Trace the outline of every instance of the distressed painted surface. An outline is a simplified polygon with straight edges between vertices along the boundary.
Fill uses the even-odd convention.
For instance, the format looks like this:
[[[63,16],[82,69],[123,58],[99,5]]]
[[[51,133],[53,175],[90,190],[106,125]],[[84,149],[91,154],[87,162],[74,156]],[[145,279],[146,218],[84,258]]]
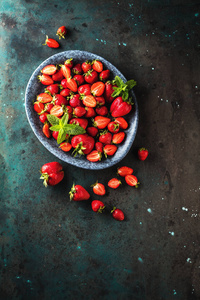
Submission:
[[[200,299],[199,196],[200,191],[199,174],[200,161],[199,152],[199,122],[200,116],[199,97],[200,79],[199,42],[200,6],[197,1],[158,1],[154,0],[130,1],[61,1],[2,0],[0,8],[1,64],[0,109],[1,123],[1,180],[0,241],[1,299],[183,299]],[[140,115],[139,129],[133,147],[127,156],[119,165],[130,165],[141,182],[141,188],[136,190],[123,184],[117,191],[109,190],[104,199],[106,204],[112,207],[114,203],[125,212],[126,220],[122,224],[116,221],[109,215],[95,215],[90,208],[90,203],[70,203],[68,197],[69,190],[73,182],[82,184],[90,191],[90,186],[96,179],[106,184],[111,177],[115,176],[116,167],[103,171],[86,171],[63,163],[66,179],[56,188],[44,188],[39,178],[39,168],[45,163],[55,159],[38,141],[31,130],[24,112],[24,94],[26,85],[33,71],[42,61],[56,52],[72,49],[86,50],[102,56],[112,63],[129,79],[133,78],[139,82],[135,91],[139,103]],[[61,41],[61,48],[56,50],[43,46],[46,34],[53,37],[58,27],[64,24],[70,29],[66,41]],[[146,146],[151,153],[145,162],[138,161],[136,153],[139,146]],[[96,198],[93,193],[91,199]]]

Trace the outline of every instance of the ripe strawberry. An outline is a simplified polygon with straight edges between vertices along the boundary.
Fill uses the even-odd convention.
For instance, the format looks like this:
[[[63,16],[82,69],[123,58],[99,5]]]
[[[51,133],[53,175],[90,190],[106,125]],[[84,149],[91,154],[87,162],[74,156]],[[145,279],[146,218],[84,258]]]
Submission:
[[[106,131],[104,131],[104,132],[100,134],[99,141],[100,142],[104,144],[110,145],[112,140],[112,134],[110,132]]]
[[[48,75],[52,75],[56,73],[57,69],[55,65],[51,64],[52,65],[48,65],[44,67],[41,71],[43,74]]]
[[[61,164],[57,162],[49,162],[51,163],[44,164],[41,169],[41,175],[40,179],[44,180],[43,181],[44,186],[47,187],[48,185],[53,186],[58,184],[64,177],[64,172]]]
[[[54,105],[52,104],[54,103],[48,103],[46,104],[45,105],[45,111],[49,113],[50,113],[51,110]]]
[[[64,78],[63,74],[61,70],[59,70],[54,74],[52,76],[53,81],[59,82]]]
[[[92,66],[93,70],[97,71],[99,73],[103,71],[103,66],[102,62],[99,61],[99,60],[95,60],[92,62]]]
[[[78,74],[74,76],[73,79],[77,82],[78,86],[83,85],[85,81],[84,76],[82,75],[78,75]]]
[[[123,221],[125,217],[124,218],[124,214],[123,211],[115,207],[114,207],[112,211],[111,210],[112,215],[115,219],[119,221]]]
[[[125,137],[125,133],[123,132],[118,132],[120,133],[116,133],[113,135],[112,142],[114,144],[119,144],[123,142],[121,141],[123,141]]]
[[[117,188],[122,184],[120,180],[116,178],[112,178],[108,183],[108,186],[111,188],[116,189]]]
[[[71,78],[71,69],[64,64],[65,65],[61,65],[61,69],[60,69],[62,73],[65,78],[65,79],[69,80],[67,79]],[[66,89],[66,86],[65,87]]]
[[[73,65],[73,58],[69,58],[71,59],[67,59],[64,63],[65,65],[71,69],[72,69]]]
[[[91,203],[92,209],[93,211],[98,213],[102,213],[102,212],[105,208],[105,206],[103,202],[98,200],[93,200]]]
[[[85,115],[86,113],[86,111],[84,107],[78,106],[79,107],[75,107],[73,111],[74,116],[79,118]]]
[[[55,104],[55,105],[59,105],[62,106],[63,105],[67,106],[68,102],[66,99],[66,98],[59,94],[57,94],[53,96],[53,100]]]
[[[92,151],[86,156],[87,160],[92,161],[90,162],[95,162],[100,161],[102,156],[101,152],[96,151],[98,150],[94,150]]]
[[[94,108],[90,107],[85,107],[86,111],[85,117],[88,118],[92,118],[96,116],[96,114]]]
[[[146,160],[146,159],[148,155],[148,150],[145,148],[143,147],[139,149],[138,152],[138,158],[143,161]]]
[[[38,101],[37,100],[34,104],[34,109],[37,113],[41,113],[44,109],[44,104]]]
[[[102,82],[100,81],[95,82],[94,84],[92,84],[91,88],[91,92],[93,96],[98,97],[103,95],[105,87],[105,84]]]
[[[58,117],[62,116],[64,112],[62,106],[58,105],[54,105],[50,111],[50,114],[55,116]]]
[[[132,107],[131,103],[123,101],[122,97],[120,96],[115,99],[111,105],[110,110],[112,116],[115,117],[121,117],[128,114],[132,109]]]
[[[101,183],[100,184],[97,180],[97,182],[90,186],[93,188],[93,192],[97,195],[101,195],[102,196],[106,194],[105,186]]]
[[[98,131],[99,130],[95,127],[88,127],[87,130],[87,132],[90,136],[95,137],[97,135]]]
[[[103,149],[104,154],[107,159],[107,156],[110,156],[114,155],[117,150],[117,146],[113,145],[105,145]]]
[[[42,74],[43,75],[39,75],[38,78],[40,82],[44,85],[50,85],[54,83],[53,79],[48,75]]]
[[[47,122],[48,121],[47,118],[48,113],[44,112],[46,113],[44,113],[39,116],[40,121],[43,123]]]
[[[80,185],[74,185],[73,183],[73,185],[70,192],[69,191],[70,199],[70,200],[77,201],[88,200],[90,198],[90,194]]]
[[[81,75],[83,73],[82,68],[80,63],[76,64],[72,69],[72,72],[75,74]]]
[[[74,136],[73,137],[71,141],[72,147],[76,149],[72,152],[75,153],[75,157],[78,153],[79,155],[88,154],[93,150],[95,141],[93,140],[95,139],[87,134],[82,134]]]
[[[67,88],[64,89],[60,91],[60,95],[64,96],[62,97],[66,97],[70,96],[71,91]]]
[[[104,95],[106,102],[111,103],[114,99],[115,98],[111,96],[114,91],[113,87],[116,87],[116,85],[111,85],[113,84],[109,81],[108,80],[105,84],[105,90]]]
[[[132,175],[126,175],[125,178],[126,183],[131,186],[135,186],[135,188],[138,188],[138,185],[141,183],[139,182],[138,181],[138,180],[136,176]]]
[[[76,81],[72,78],[69,78],[67,81],[67,88],[68,88],[73,92],[77,92],[78,89]]]
[[[91,85],[89,84],[86,84],[79,86],[78,91],[78,93],[81,95],[88,96],[86,95],[91,95]]]
[[[44,134],[47,138],[50,138],[51,136],[51,132],[49,128],[50,128],[49,124],[48,123],[44,123],[42,130]]]
[[[119,118],[115,118],[115,122],[118,123],[120,128],[123,129],[127,129],[128,128],[128,124],[126,120],[122,117],[117,117]]]
[[[113,121],[109,123],[107,127],[108,127],[108,130],[112,133],[118,133],[119,131],[119,124]]]
[[[60,131],[54,131],[53,130],[52,135],[55,140],[57,140],[59,132]]]
[[[68,114],[72,114],[73,112],[73,108],[69,105],[67,106],[66,107]]]
[[[96,113],[101,116],[106,116],[108,113],[108,108],[106,106],[102,106],[100,107],[96,107]]]
[[[78,94],[74,94],[76,95],[72,95],[72,97],[69,101],[70,106],[73,107],[73,108],[78,106],[82,106],[82,101],[80,99],[80,95]]]
[[[55,40],[50,38],[49,39],[47,35],[46,37],[45,44],[42,45],[46,45],[51,48],[58,48],[60,46],[58,42]]]
[[[80,126],[85,129],[87,128],[88,124],[88,120],[83,118],[72,118],[69,123],[72,124],[76,124]]]
[[[125,177],[127,175],[131,175],[133,173],[133,169],[129,167],[125,166],[123,166],[119,168],[118,167],[117,174],[123,177]]]
[[[102,96],[98,97],[95,97],[96,101],[97,101],[97,105],[98,107],[106,105],[105,104],[105,98]]]
[[[103,144],[100,142],[96,142],[95,145],[95,149],[100,152],[103,153]]]
[[[94,70],[89,70],[88,72],[84,74],[85,76],[85,81],[90,84],[94,84],[98,79],[98,73]]]
[[[110,76],[110,70],[103,70],[100,74],[99,76],[100,80],[104,82],[108,80]]]
[[[47,86],[45,90],[45,93],[47,91],[51,93],[53,95],[58,93],[59,91],[59,85],[57,84],[52,84],[48,86]]]
[[[65,90],[67,87],[67,79],[65,78],[61,80],[61,85]]]
[[[37,96],[37,101],[41,102],[42,103],[47,103],[51,102],[53,98],[52,97],[52,96],[46,93],[42,93]]]
[[[91,63],[88,61],[84,62],[83,62],[81,66],[82,66],[82,69],[84,73],[85,73],[92,69]]]
[[[101,116],[96,116],[94,119],[94,126],[100,129],[103,129],[107,127],[107,126],[110,122],[110,118],[105,117]]]
[[[94,108],[95,106],[96,108],[96,101],[94,97],[95,96],[89,95],[85,96],[83,96],[83,100],[82,101],[85,106]]]
[[[61,143],[59,147],[65,152],[69,152],[71,150],[72,146],[69,142],[65,142]]]
[[[62,38],[65,39],[65,36],[67,32],[67,30],[65,26],[62,26],[58,28],[56,35],[60,36],[59,37],[60,40]]]

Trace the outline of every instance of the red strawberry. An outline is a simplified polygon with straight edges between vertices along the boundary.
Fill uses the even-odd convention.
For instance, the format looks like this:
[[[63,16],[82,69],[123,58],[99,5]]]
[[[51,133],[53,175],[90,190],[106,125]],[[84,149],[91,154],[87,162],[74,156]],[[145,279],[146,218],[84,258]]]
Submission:
[[[115,118],[115,122],[118,123],[120,128],[123,129],[127,129],[128,128],[128,124],[126,120],[122,117],[117,117],[119,118]]]
[[[85,80],[83,75],[76,75],[72,78],[77,82],[78,86],[79,86],[84,84]]]
[[[45,111],[49,113],[50,113],[51,110],[54,105],[52,103],[49,103],[45,104]]]
[[[85,74],[85,81],[90,84],[91,84],[95,83],[98,79],[98,73],[94,70],[90,70],[86,73]]]
[[[56,35],[60,36],[59,37],[60,40],[62,38],[65,39],[65,36],[67,32],[67,30],[65,26],[62,26],[58,28]]]
[[[101,152],[96,151],[98,150],[94,150],[92,151],[86,156],[87,160],[92,161],[90,162],[95,162],[100,161],[102,156]]]
[[[117,132],[119,133],[115,133],[113,136],[112,141],[113,144],[119,144],[123,142],[121,141],[123,141],[125,137],[125,133],[123,132]]]
[[[105,98],[102,96],[98,97],[95,97],[96,101],[97,101],[97,105],[98,107],[106,105],[105,104]]]
[[[43,75],[39,75],[38,78],[40,82],[44,85],[50,85],[54,83],[53,79],[48,75],[42,74]]]
[[[140,148],[138,151],[138,158],[143,161],[147,158],[148,154],[148,150],[147,149],[143,147],[144,148]]]
[[[95,106],[96,108],[96,101],[94,97],[95,96],[89,95],[85,96],[83,96],[83,100],[82,101],[85,106],[94,108]]]
[[[90,107],[85,107],[86,111],[85,117],[88,118],[92,118],[96,116],[96,114],[94,108]]]
[[[82,106],[82,101],[80,99],[80,95],[78,94],[73,95],[72,97],[69,101],[70,106],[73,107]]]
[[[37,96],[37,101],[41,102],[42,103],[47,103],[51,102],[53,98],[52,97],[52,96],[46,93],[42,93]]]
[[[62,116],[64,112],[62,106],[58,105],[54,105],[50,111],[50,114],[55,116],[58,117]]]
[[[72,147],[76,149],[72,152],[75,153],[75,157],[78,153],[79,155],[88,154],[93,150],[95,141],[93,140],[95,139],[87,134],[82,134],[74,136],[73,137],[71,141]]]
[[[96,116],[94,119],[94,126],[100,129],[103,129],[107,127],[107,126],[110,122],[110,118],[105,117],[101,116]]]
[[[122,97],[120,96],[115,99],[111,105],[110,110],[112,116],[115,117],[120,117],[125,115],[129,113],[132,109],[132,105],[128,102],[123,101]]]
[[[105,145],[103,149],[104,154],[107,159],[107,156],[110,156],[114,155],[117,150],[117,146],[113,145]]]
[[[103,66],[102,62],[99,61],[99,60],[95,60],[92,62],[92,66],[93,70],[97,71],[99,73],[103,71]]]
[[[64,78],[63,74],[61,70],[59,70],[53,75],[52,76],[53,81],[59,82]]]
[[[60,69],[63,74],[63,76],[66,78],[64,79],[68,79],[67,80],[71,78],[71,69],[65,65],[61,65],[61,69]],[[66,89],[66,86],[65,87]]]
[[[61,85],[65,90],[67,87],[67,79],[65,77],[63,80],[62,78]]]
[[[91,63],[88,61],[84,62],[82,64],[82,69],[84,73],[85,73],[92,69]]]
[[[141,183],[139,182],[138,181],[138,180],[136,176],[132,175],[126,175],[125,178],[126,183],[131,186],[136,186],[134,187],[138,188],[138,185]]]
[[[56,66],[51,64],[52,65],[48,65],[44,67],[41,71],[43,74],[47,75],[51,75],[55,74],[57,70]]]
[[[85,115],[86,113],[86,111],[84,107],[78,106],[79,107],[75,107],[73,111],[74,115],[75,116],[80,118],[81,117]]]
[[[69,78],[67,81],[67,88],[68,88],[73,92],[77,92],[78,89],[76,81],[72,78]]]
[[[64,97],[68,97],[70,95],[71,91],[67,88],[64,89],[60,91],[60,95],[62,95]]]
[[[117,188],[122,184],[120,180],[116,178],[112,178],[108,183],[108,186],[111,188],[116,189]]]
[[[91,95],[91,85],[89,84],[86,84],[79,86],[78,91],[78,93],[81,95],[88,96],[86,95]]]
[[[71,69],[72,69],[73,65],[73,58],[69,58],[71,59],[67,59],[64,63],[65,65]]]
[[[104,211],[105,206],[103,202],[98,200],[93,200],[91,203],[92,209],[93,211],[98,213],[102,213],[103,209]]]
[[[109,81],[105,83],[105,90],[104,94],[106,101],[106,102],[110,103],[115,99],[111,96],[114,91],[113,87],[116,87],[116,85],[111,85],[113,84]]]
[[[76,64],[72,69],[72,72],[75,74],[79,74],[79,75],[83,73],[82,68],[80,63]]]
[[[46,45],[51,48],[58,48],[60,46],[58,42],[55,40],[50,38],[49,39],[47,35],[46,37],[45,44],[42,45]]]
[[[83,118],[72,118],[69,123],[72,124],[76,124],[80,126],[85,129],[87,128],[88,124],[88,120]]]
[[[73,183],[73,185],[70,192],[69,191],[70,199],[70,200],[77,201],[88,200],[90,198],[90,194],[80,185],[74,185]]]
[[[104,131],[104,132],[100,134],[99,141],[100,142],[104,144],[108,144],[107,145],[111,144],[112,138],[112,134],[110,132]]]
[[[71,150],[72,146],[69,142],[65,142],[61,143],[59,147],[65,152],[69,152]]]
[[[108,108],[105,106],[100,106],[102,107],[97,107],[96,109],[96,113],[101,116],[106,116],[108,113]]]
[[[52,84],[48,86],[47,86],[45,90],[46,91],[50,92],[52,95],[57,94],[59,91],[59,85],[57,84]]]
[[[42,130],[46,137],[49,138],[51,137],[51,132],[49,128],[50,128],[49,124],[48,123],[44,123]]]
[[[44,122],[48,121],[47,118],[48,113],[44,112],[46,113],[41,114],[39,117],[39,118],[42,123],[46,123]]]
[[[125,177],[127,175],[131,175],[133,173],[133,169],[129,167],[125,166],[121,166],[123,167],[118,168],[117,173],[118,174],[123,177]]]
[[[103,144],[100,142],[96,142],[95,145],[95,149],[100,152],[103,153]]]
[[[93,192],[98,195],[101,195],[102,196],[106,194],[105,186],[101,183],[99,183],[98,181],[91,186],[92,188],[93,186]]]
[[[95,127],[88,127],[87,130],[87,132],[90,136],[95,137],[97,135],[98,131],[99,130]]]
[[[53,100],[55,103],[55,105],[61,105],[59,106],[65,105],[65,107],[68,103],[68,100],[67,102],[66,98],[59,94],[55,94],[57,95],[54,95]]]
[[[44,104],[38,101],[37,100],[34,104],[34,109],[37,113],[41,113],[44,109]]]
[[[73,112],[73,108],[69,105],[67,106],[66,107],[68,114],[72,114]]]
[[[43,183],[46,188],[48,185],[53,186],[58,184],[64,177],[64,172],[61,164],[57,162],[49,162],[51,163],[44,164],[41,169],[41,175],[40,179],[42,179],[44,180]]]
[[[124,214],[123,211],[115,207],[114,207],[112,211],[111,210],[112,215],[115,219],[119,221],[123,221],[125,217],[124,218]]]
[[[119,124],[113,121],[109,123],[107,127],[108,127],[108,129],[111,133],[115,133],[119,132]]]
[[[99,76],[100,80],[104,82],[108,80],[110,76],[110,70],[103,70],[100,74]]]
[[[103,82],[99,81],[95,82],[93,85],[92,83],[91,90],[92,95],[96,97],[101,96],[103,95],[105,87],[105,84]]]
[[[59,132],[60,131],[54,131],[53,130],[52,135],[55,140],[57,140]]]

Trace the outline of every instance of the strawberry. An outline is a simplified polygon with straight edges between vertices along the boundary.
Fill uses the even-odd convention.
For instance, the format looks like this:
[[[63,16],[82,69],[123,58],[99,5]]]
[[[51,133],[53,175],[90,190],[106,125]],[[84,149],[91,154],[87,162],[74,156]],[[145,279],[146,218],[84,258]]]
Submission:
[[[80,63],[77,64],[72,68],[72,72],[75,74],[81,75],[83,72],[82,68]]]
[[[116,85],[111,85],[113,84],[109,81],[108,80],[105,84],[105,89],[104,96],[106,100],[106,102],[111,103],[114,99],[115,98],[111,96],[114,91],[113,87],[116,87]]]
[[[69,101],[70,106],[73,107],[82,106],[82,101],[80,99],[80,95],[78,94],[74,94],[76,95],[72,95],[72,97]]]
[[[146,159],[148,155],[148,150],[145,148],[143,147],[139,149],[138,152],[138,156],[139,160],[143,160],[142,161],[146,160]]]
[[[66,99],[66,98],[59,94],[55,94],[57,95],[54,95],[53,100],[55,104],[56,105],[60,105],[60,106],[64,105],[67,106],[68,102]]]
[[[97,101],[97,105],[98,107],[106,105],[105,104],[105,98],[102,96],[98,97],[95,97],[96,101]]]
[[[50,92],[51,94],[52,95],[57,94],[59,91],[59,85],[57,84],[52,84],[48,86],[47,86],[45,90],[45,92]]]
[[[85,85],[81,85],[78,89],[78,93],[81,95],[88,96],[86,95],[91,95],[91,85],[89,84],[83,84]]]
[[[85,81],[85,80],[83,75],[76,74],[78,75],[76,75],[72,78],[77,82],[78,86],[83,85]]]
[[[111,115],[114,117],[121,117],[127,114],[132,110],[132,106],[131,103],[123,101],[122,97],[120,96],[116,98],[112,103],[110,109]]]
[[[49,128],[50,128],[49,124],[48,123],[44,123],[42,130],[44,134],[47,138],[50,138],[51,136],[51,132]]]
[[[65,36],[67,32],[67,30],[65,26],[62,26],[58,28],[56,35],[60,36],[59,37],[60,40],[62,38],[65,39]]]
[[[84,74],[85,76],[85,80],[87,83],[91,84],[95,83],[98,79],[98,73],[94,70],[89,70],[88,72]]]
[[[116,133],[113,135],[112,142],[114,144],[119,144],[123,142],[121,141],[123,141],[125,137],[125,133],[123,132],[118,132],[120,133]]]
[[[103,144],[100,142],[96,142],[95,145],[95,149],[100,152],[103,153]]]
[[[98,131],[99,130],[95,127],[88,127],[87,130],[87,132],[90,136],[95,137],[97,135]]]
[[[90,186],[93,188],[93,192],[97,195],[101,195],[102,196],[106,194],[105,186],[101,183],[100,184],[97,180],[97,182]]]
[[[73,112],[73,108],[69,105],[67,106],[66,107],[68,114],[72,114]]]
[[[49,162],[51,163],[44,164],[41,169],[41,175],[40,179],[44,180],[43,181],[44,186],[47,187],[48,185],[53,186],[58,184],[64,177],[64,172],[61,164],[57,162]]]
[[[94,108],[90,107],[85,107],[86,111],[85,117],[88,118],[92,118],[96,116],[96,114]]]
[[[57,70],[56,66],[51,64],[52,65],[48,65],[44,67],[41,71],[43,74],[47,75],[51,75],[55,74]]]
[[[72,152],[75,153],[75,157],[78,153],[79,155],[88,154],[93,150],[95,141],[93,140],[95,139],[87,134],[82,134],[74,136],[73,137],[71,141],[72,147],[76,149]]]
[[[126,175],[125,178],[126,183],[131,186],[135,186],[135,188],[138,188],[138,184],[139,186],[140,182],[139,183],[137,177],[131,174],[132,175]]]
[[[50,85],[54,83],[53,79],[48,75],[42,74],[43,75],[39,75],[38,78],[40,82],[44,85]]]
[[[111,188],[116,189],[117,188],[122,184],[120,180],[116,178],[112,178],[108,183],[108,186]]]
[[[60,94],[61,96],[66,97],[70,96],[71,91],[67,88],[66,88],[62,90],[61,89]]]
[[[125,217],[124,218],[124,214],[123,211],[115,207],[114,207],[112,211],[111,210],[112,215],[115,219],[119,221],[123,221]]]
[[[46,93],[42,93],[37,96],[37,101],[41,102],[42,103],[47,103],[51,102],[53,98],[52,97],[52,96]]]
[[[95,106],[96,108],[96,101],[94,97],[95,96],[89,95],[85,96],[83,96],[83,100],[82,101],[85,106],[94,108]]]
[[[103,149],[104,154],[107,159],[107,156],[110,156],[114,155],[117,150],[117,146],[113,145],[105,145]]]
[[[61,84],[62,88],[66,89],[67,87],[67,79],[65,78],[61,80]]]
[[[84,73],[85,73],[92,69],[91,63],[88,61],[84,61],[86,62],[83,62],[81,66],[82,66],[82,69]]]
[[[50,114],[55,116],[58,117],[62,116],[64,112],[62,106],[58,105],[54,105],[50,111]]]
[[[73,58],[69,58],[71,59],[67,59],[64,63],[65,65],[71,69],[72,69],[73,65]]]
[[[39,117],[40,121],[43,123],[45,123],[47,121],[47,117],[48,113],[44,112],[46,113],[41,114]]]
[[[85,115],[86,113],[86,111],[84,107],[78,106],[79,107],[75,107],[73,111],[74,116],[79,118]]]
[[[108,113],[108,108],[105,106],[100,106],[102,107],[97,107],[96,109],[96,113],[101,116],[106,116]]]
[[[62,71],[63,70],[59,70],[54,74],[52,76],[53,81],[60,82],[64,77]]]
[[[94,83],[93,83],[91,87],[91,91],[92,95],[96,97],[101,96],[103,95],[105,87],[105,84],[103,82],[99,81],[98,81]]]
[[[110,70],[103,70],[100,74],[99,76],[100,80],[104,82],[108,80],[110,76]]]
[[[92,209],[93,211],[98,213],[102,213],[102,212],[105,208],[105,206],[103,202],[98,200],[93,200],[91,203]]]
[[[90,194],[80,185],[74,185],[73,183],[73,185],[70,192],[69,191],[70,199],[70,200],[77,201],[88,200],[90,198]]]
[[[99,73],[103,71],[103,66],[102,62],[99,61],[99,60],[95,60],[92,62],[92,66],[93,70],[97,71]]]
[[[67,81],[67,88],[68,88],[73,92],[77,92],[78,89],[76,81],[72,78],[69,78]]]
[[[123,129],[127,129],[128,128],[128,124],[126,120],[122,117],[117,117],[119,118],[115,118],[115,122],[118,123],[120,128]]]
[[[60,131],[54,131],[53,130],[52,135],[55,140],[57,140],[59,132]]]
[[[119,168],[118,167],[117,174],[123,177],[125,177],[127,175],[131,175],[133,173],[133,169],[129,167],[125,166],[123,166]]]
[[[54,105],[52,104],[54,103],[48,103],[46,104],[45,105],[45,111],[49,113],[50,113],[51,110]]]
[[[60,46],[58,42],[55,40],[50,38],[49,39],[47,35],[46,37],[45,44],[42,45],[46,45],[51,48],[58,48]]]
[[[44,109],[44,104],[38,101],[37,100],[34,104],[34,109],[37,113],[41,113]]]
[[[65,79],[69,80],[67,79],[71,78],[71,69],[64,64],[65,65],[61,65],[61,69],[60,69],[62,73],[65,78]],[[66,86],[65,87],[66,89]]]
[[[101,116],[96,116],[94,119],[94,126],[100,129],[103,129],[107,127],[107,126],[110,122],[110,118],[105,117]]]
[[[65,152],[69,152],[71,150],[72,146],[69,142],[62,142],[59,147]]]
[[[94,150],[92,151],[86,156],[87,160],[92,161],[90,162],[95,162],[100,161],[102,156],[101,152],[96,151],[98,150]]]
[[[72,118],[69,123],[72,124],[76,124],[80,126],[85,129],[87,128],[88,124],[88,120],[83,118]]]
[[[109,123],[107,127],[108,127],[108,130],[112,133],[118,133],[119,131],[119,124],[113,121]]]
[[[104,131],[104,132],[100,134],[99,141],[100,142],[104,144],[108,144],[107,145],[111,144],[112,138],[112,134],[110,132],[106,131]]]

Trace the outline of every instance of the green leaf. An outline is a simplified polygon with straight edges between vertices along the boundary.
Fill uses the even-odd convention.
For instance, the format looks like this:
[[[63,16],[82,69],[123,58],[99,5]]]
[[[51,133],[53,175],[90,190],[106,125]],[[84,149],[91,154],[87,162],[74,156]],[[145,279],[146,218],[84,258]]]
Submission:
[[[65,126],[65,132],[70,135],[75,135],[84,134],[86,132],[85,129],[84,129],[80,126],[78,125],[68,124],[66,125]]]
[[[67,112],[63,115],[63,116],[61,120],[61,123],[64,127],[68,122],[68,120],[69,116]]]
[[[128,90],[131,90],[135,85],[136,87],[137,82],[134,80],[130,80],[126,82],[126,84],[128,88]]]
[[[115,76],[115,81],[118,87],[120,87],[124,85],[124,83],[122,79],[118,76]]]
[[[128,90],[125,90],[122,94],[123,101],[124,99],[126,102],[127,98],[128,100],[129,94]]]
[[[63,142],[65,140],[66,136],[66,132],[62,127],[59,131],[58,137],[57,140],[58,145],[59,144]]]
[[[57,118],[57,117],[50,114],[49,115],[48,113],[47,118],[50,123],[50,124],[54,125],[58,125],[59,123],[59,118]]]
[[[50,129],[50,130],[55,131],[59,131],[61,129],[60,125],[53,125],[55,126],[51,126]]]
[[[121,89],[118,89],[114,91],[111,95],[112,97],[116,97],[120,95],[121,93]]]

